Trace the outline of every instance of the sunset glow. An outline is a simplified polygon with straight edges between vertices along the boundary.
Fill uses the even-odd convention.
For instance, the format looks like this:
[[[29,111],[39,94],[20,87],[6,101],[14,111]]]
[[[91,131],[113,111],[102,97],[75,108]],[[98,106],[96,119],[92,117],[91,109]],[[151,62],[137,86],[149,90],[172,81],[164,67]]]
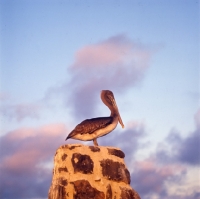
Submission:
[[[125,129],[119,125],[112,133],[98,139],[98,145],[103,146],[112,146],[120,148],[125,154],[125,160],[131,175],[131,185],[140,195],[142,199],[200,199],[200,193],[200,120],[199,95],[199,0],[176,0],[161,1],[157,0],[109,1],[69,1],[65,0],[51,1],[0,0],[1,15],[0,88],[0,125],[1,129],[0,140],[0,199],[47,199],[52,176],[53,160],[56,149],[65,144],[79,143],[87,145],[93,145],[91,141],[85,142],[70,139],[65,142],[67,136],[82,120],[98,117],[109,116],[109,110],[102,102],[100,96],[102,90],[111,90],[114,94]]]

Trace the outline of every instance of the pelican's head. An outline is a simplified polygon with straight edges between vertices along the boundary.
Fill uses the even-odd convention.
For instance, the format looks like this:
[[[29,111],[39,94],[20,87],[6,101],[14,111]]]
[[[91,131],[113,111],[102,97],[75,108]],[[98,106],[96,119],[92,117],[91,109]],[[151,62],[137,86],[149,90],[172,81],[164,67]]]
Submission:
[[[121,124],[122,128],[124,128],[124,124],[123,123],[120,115],[119,112],[114,96],[112,92],[113,91],[106,90],[102,90],[101,93],[101,98],[104,104],[111,110],[111,114],[117,114],[119,123]]]

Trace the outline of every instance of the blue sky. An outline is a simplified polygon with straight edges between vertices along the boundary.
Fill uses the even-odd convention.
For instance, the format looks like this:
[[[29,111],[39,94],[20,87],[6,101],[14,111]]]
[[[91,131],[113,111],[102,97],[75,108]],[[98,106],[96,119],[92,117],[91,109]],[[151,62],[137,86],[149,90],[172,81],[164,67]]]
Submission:
[[[199,147],[200,112],[199,107],[199,0],[190,0],[161,1],[157,0],[145,1],[48,1],[8,1],[0,0],[0,24],[1,46],[0,65],[1,135],[0,139],[1,163],[0,171],[5,174],[0,182],[2,198],[45,198],[51,181],[51,172],[55,150],[62,144],[67,144],[64,140],[73,128],[84,119],[101,116],[108,116],[109,112],[100,99],[100,91],[104,89],[111,89],[115,96],[125,127],[124,131],[119,127],[109,135],[99,139],[99,144],[120,147],[126,154],[126,159],[132,178],[132,187],[138,191],[142,198],[194,198],[200,198],[199,187],[198,168],[200,161],[198,153]],[[27,184],[32,183],[32,187],[25,192],[26,187],[23,181],[26,177]],[[18,175],[22,172],[23,164],[32,169],[25,169],[24,176]],[[34,153],[32,160],[25,162],[24,158]],[[170,185],[176,186],[178,191],[171,189]],[[68,143],[79,143],[79,141],[69,140]],[[44,172],[41,180],[40,170]],[[14,180],[10,183],[12,172]],[[153,182],[151,176],[157,176]],[[8,186],[8,192],[3,188]],[[92,144],[90,141],[83,144]],[[34,180],[28,177],[35,176]],[[13,143],[15,137],[14,146],[10,147]]]

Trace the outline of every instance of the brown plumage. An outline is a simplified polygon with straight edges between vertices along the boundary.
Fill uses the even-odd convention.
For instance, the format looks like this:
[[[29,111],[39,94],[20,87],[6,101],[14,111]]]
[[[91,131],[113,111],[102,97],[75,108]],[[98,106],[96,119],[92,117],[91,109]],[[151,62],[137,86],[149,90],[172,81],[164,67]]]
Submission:
[[[74,139],[83,140],[93,140],[94,144],[94,145],[98,146],[98,144],[96,138],[104,136],[109,133],[116,128],[118,121],[119,121],[123,128],[124,126],[120,116],[115,100],[112,92],[108,90],[103,90],[101,93],[101,98],[105,105],[111,110],[111,114],[110,117],[101,117],[89,119],[87,119],[83,121],[75,127],[75,129],[70,133],[66,139],[66,140],[70,138]]]

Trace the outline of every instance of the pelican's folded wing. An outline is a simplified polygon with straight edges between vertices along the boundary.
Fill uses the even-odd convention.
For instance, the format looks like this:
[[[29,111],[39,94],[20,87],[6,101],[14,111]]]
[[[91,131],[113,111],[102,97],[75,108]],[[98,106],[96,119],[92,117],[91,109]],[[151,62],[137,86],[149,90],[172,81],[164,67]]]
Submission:
[[[85,126],[82,128],[86,129],[82,132],[84,133],[88,133],[90,134],[99,129],[103,128],[112,123],[113,119],[112,117],[101,117],[97,118],[94,118],[85,120],[79,124],[82,126]]]
[[[85,134],[89,133],[90,134],[97,130],[101,128],[103,128],[110,124],[111,122],[112,124],[113,118],[111,117],[101,117],[97,118],[87,119],[83,121],[75,127],[75,129],[68,135],[67,139],[76,135],[77,134]]]

